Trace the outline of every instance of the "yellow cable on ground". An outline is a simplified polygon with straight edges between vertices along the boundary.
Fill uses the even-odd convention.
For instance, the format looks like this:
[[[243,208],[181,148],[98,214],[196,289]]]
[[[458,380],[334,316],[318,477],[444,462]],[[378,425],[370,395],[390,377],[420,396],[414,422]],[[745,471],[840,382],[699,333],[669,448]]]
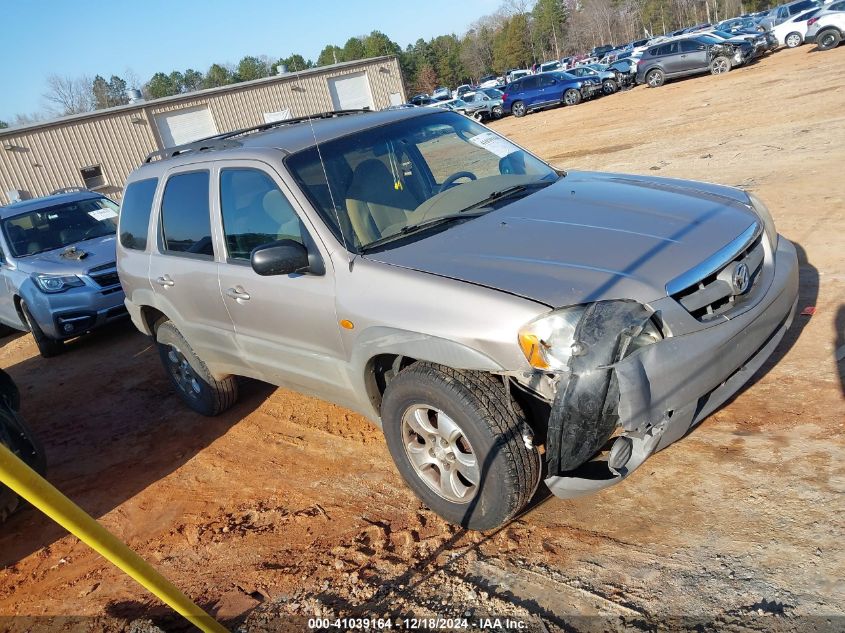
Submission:
[[[202,631],[208,633],[226,633],[226,629],[198,606],[138,555],[22,461],[4,445],[0,442],[0,481],[47,515],[75,536],[98,552]]]

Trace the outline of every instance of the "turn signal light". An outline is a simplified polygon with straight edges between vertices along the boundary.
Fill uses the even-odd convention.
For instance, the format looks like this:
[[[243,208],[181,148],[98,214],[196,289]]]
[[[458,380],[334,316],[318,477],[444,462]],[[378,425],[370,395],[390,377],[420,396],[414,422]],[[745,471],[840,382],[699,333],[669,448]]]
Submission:
[[[549,368],[549,364],[543,352],[544,343],[534,334],[520,333],[518,337],[519,344],[526,358],[533,367],[540,369],[545,369]]]

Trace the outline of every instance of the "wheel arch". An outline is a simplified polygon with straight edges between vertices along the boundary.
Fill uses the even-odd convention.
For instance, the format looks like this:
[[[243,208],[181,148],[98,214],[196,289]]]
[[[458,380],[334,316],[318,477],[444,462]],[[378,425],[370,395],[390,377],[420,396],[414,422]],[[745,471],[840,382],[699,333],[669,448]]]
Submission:
[[[417,361],[426,361],[462,370],[473,370],[495,373],[501,373],[506,369],[486,355],[461,343],[432,335],[386,327],[374,327],[363,332],[357,341],[351,362],[359,377],[375,416],[380,417],[381,402],[384,391],[394,375],[409,365]]]

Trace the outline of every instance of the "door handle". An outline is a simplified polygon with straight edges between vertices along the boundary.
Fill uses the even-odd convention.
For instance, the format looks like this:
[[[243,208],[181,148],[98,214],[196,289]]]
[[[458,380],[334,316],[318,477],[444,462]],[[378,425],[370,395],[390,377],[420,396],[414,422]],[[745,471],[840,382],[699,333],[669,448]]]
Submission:
[[[230,288],[226,290],[226,295],[231,298],[237,301],[247,301],[250,299],[250,295],[240,286],[234,288]]]
[[[171,279],[169,275],[165,274],[165,275],[161,276],[156,279],[156,283],[157,283],[163,287],[171,287],[175,285],[175,282]]]

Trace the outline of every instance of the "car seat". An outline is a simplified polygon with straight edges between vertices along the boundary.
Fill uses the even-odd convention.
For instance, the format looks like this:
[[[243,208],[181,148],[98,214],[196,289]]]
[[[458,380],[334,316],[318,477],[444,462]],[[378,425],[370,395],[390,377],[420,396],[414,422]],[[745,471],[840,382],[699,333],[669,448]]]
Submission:
[[[413,197],[405,188],[395,188],[395,179],[382,161],[375,159],[369,159],[360,163],[355,169],[351,183],[346,195],[346,206],[350,221],[360,244],[365,244],[380,238],[388,227],[404,224],[407,220],[408,213],[418,206]]]

